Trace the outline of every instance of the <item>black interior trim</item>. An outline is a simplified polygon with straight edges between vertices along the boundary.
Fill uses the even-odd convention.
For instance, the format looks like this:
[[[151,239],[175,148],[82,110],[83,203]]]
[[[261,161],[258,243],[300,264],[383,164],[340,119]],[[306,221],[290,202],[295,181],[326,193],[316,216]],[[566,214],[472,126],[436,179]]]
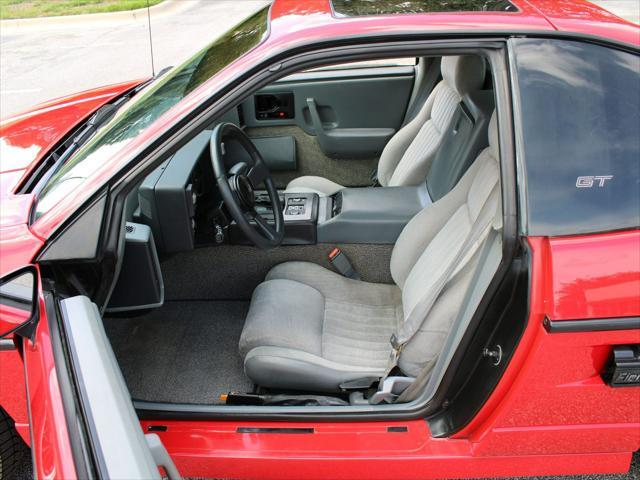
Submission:
[[[274,80],[273,76],[283,76],[291,71],[339,61],[397,55],[421,55],[473,53],[487,55],[497,65],[495,69],[496,91],[499,98],[498,112],[502,131],[507,135],[501,135],[504,225],[503,260],[484,300],[476,313],[477,318],[482,318],[484,310],[510,267],[516,251],[517,232],[515,167],[511,115],[510,90],[506,65],[506,55],[505,40],[492,40],[433,41],[428,44],[404,42],[399,44],[365,45],[349,48],[334,47],[328,50],[312,52],[295,57],[270,70],[271,74],[262,76],[258,74],[226,96],[215,107],[210,109],[207,117],[202,116],[192,123],[193,129],[209,124],[212,119],[265,84]],[[352,420],[413,419],[433,415],[438,412],[447,396],[447,390],[452,381],[445,378],[433,398],[427,404],[423,398],[407,404],[397,405],[328,407],[253,407],[176,404],[159,402],[133,401],[140,418],[152,419],[182,418],[197,419],[231,418],[285,420],[301,419],[321,421]],[[162,161],[168,150],[175,151],[195,130],[183,134],[179,142],[165,147],[142,165],[125,174],[116,187],[116,198],[121,197],[127,186],[130,190],[135,183]],[[454,360],[447,371],[457,371],[459,366]],[[114,216],[121,215],[117,210],[112,210]]]
[[[564,333],[587,332],[629,330],[640,329],[640,317],[601,318],[596,319],[570,320],[551,320],[547,317],[544,318],[543,324],[547,332],[552,333]]]
[[[166,432],[168,429],[168,427],[164,425],[150,425],[152,426],[148,426],[147,431],[150,432]]]
[[[474,318],[464,337],[471,336],[468,344],[461,344],[456,353],[459,358],[457,365],[447,370],[450,375],[445,398],[441,404],[447,405],[428,420],[430,430],[433,437],[447,437],[462,429],[474,418],[492,394],[506,370],[527,326],[529,315],[529,308],[531,253],[525,240],[520,253],[513,261],[506,276],[502,279],[501,284],[487,309],[480,318]],[[493,349],[499,345],[502,352],[502,361],[495,365],[492,359],[482,354],[485,348]],[[474,321],[480,322],[474,329]]]
[[[390,433],[404,433],[408,432],[408,427],[406,426],[391,426],[387,427],[387,432]]]
[[[300,427],[294,428],[282,427],[284,428],[276,427],[239,427],[236,429],[236,433],[255,433],[270,434],[274,433],[279,434],[315,434],[315,428],[310,428]]]

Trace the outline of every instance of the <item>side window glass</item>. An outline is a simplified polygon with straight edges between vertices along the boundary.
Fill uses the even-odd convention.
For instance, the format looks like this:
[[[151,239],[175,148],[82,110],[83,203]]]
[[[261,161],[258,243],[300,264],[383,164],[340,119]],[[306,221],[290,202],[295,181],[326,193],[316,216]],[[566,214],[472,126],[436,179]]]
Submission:
[[[36,271],[32,266],[26,268],[8,275],[0,280],[0,338],[8,335],[19,330],[27,324],[36,319],[37,315],[37,286]]]
[[[603,46],[573,41],[532,39],[513,39],[511,45],[515,60],[519,114],[525,170],[529,235],[566,235],[607,231],[640,226],[640,55]]]

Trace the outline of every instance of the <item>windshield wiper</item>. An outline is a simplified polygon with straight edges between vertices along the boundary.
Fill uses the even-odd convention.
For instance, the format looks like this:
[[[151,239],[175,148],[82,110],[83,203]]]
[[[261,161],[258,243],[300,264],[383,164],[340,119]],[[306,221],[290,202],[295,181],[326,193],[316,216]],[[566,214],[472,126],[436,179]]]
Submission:
[[[52,177],[59,169],[75,152],[81,146],[88,141],[88,139],[94,135],[98,129],[112,119],[116,112],[127,102],[134,96],[147,86],[174,67],[170,66],[161,70],[153,77],[137,86],[111,103],[106,104],[99,108],[95,112],[84,125],[80,127],[74,135],[72,139],[65,141],[63,145],[59,147],[54,151],[41,163],[21,189],[22,192],[31,192],[38,196]]]
[[[98,129],[112,118],[121,105],[122,98],[116,102],[104,105],[97,110],[74,137],[71,143],[49,167],[46,172],[38,181],[32,191],[37,197],[51,178],[75,151],[89,139]]]

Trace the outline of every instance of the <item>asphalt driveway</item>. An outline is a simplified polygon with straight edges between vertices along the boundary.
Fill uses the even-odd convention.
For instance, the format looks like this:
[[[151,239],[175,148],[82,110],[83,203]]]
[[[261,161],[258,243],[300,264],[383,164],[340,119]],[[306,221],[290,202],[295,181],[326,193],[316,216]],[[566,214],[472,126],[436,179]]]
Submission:
[[[127,13],[88,15],[73,17],[59,17],[55,19],[11,20],[0,22],[0,119],[49,99],[100,86],[152,75],[151,50],[149,36],[149,20],[144,10],[135,14]],[[268,4],[267,0],[168,0],[168,3],[151,8],[151,31],[153,42],[153,58],[156,72],[167,66],[179,64],[256,10]]]

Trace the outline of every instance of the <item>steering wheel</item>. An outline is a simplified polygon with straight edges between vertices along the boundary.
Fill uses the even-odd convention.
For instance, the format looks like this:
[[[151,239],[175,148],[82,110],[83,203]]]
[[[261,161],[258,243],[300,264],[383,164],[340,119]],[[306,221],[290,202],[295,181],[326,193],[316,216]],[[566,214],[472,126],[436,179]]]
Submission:
[[[210,150],[214,173],[221,195],[229,212],[244,234],[257,246],[264,249],[276,247],[282,242],[284,235],[284,223],[283,214],[277,190],[271,177],[269,170],[257,149],[251,141],[239,127],[231,123],[222,123],[214,128],[210,140]],[[255,209],[255,199],[254,190],[261,184],[265,184],[275,221],[275,228],[264,219]],[[225,152],[225,141],[236,141],[249,154],[252,166],[242,161],[236,163],[227,171],[224,160]],[[255,222],[256,228],[250,223],[251,219]]]

